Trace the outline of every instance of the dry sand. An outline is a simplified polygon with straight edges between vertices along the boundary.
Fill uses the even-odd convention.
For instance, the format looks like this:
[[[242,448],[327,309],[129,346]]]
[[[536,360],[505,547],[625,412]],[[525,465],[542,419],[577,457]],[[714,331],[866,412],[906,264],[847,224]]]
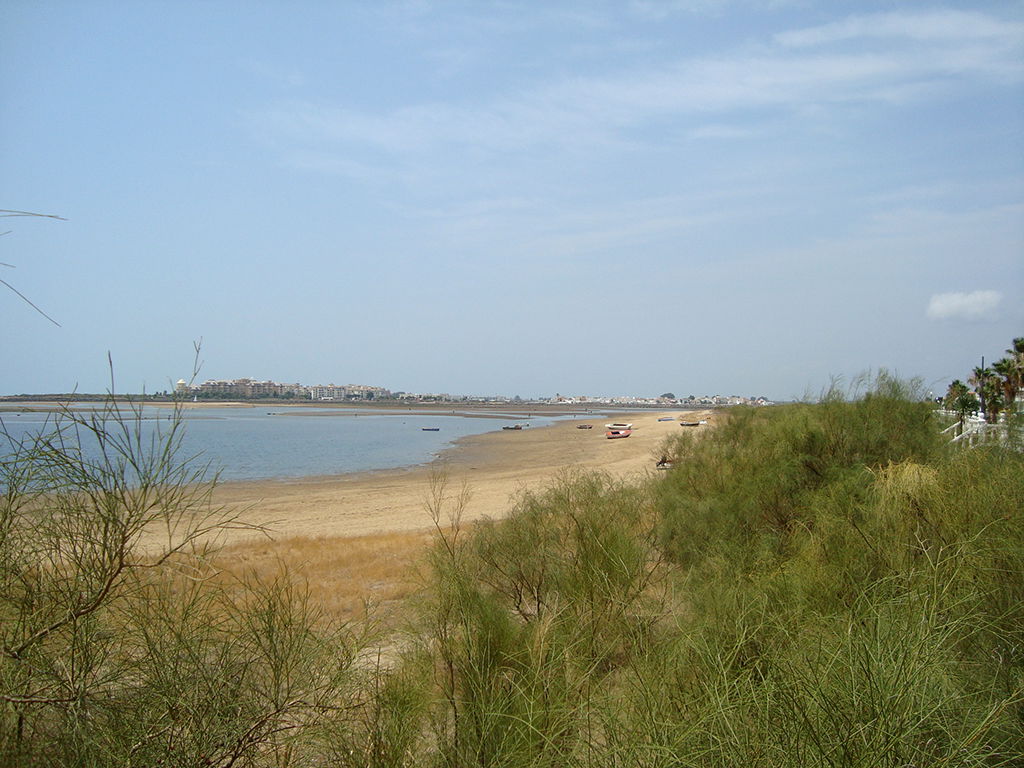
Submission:
[[[643,411],[609,417],[575,418],[546,427],[502,431],[462,438],[429,466],[299,480],[224,482],[215,491],[215,501],[241,513],[243,520],[265,527],[272,537],[353,537],[425,530],[434,525],[426,506],[432,473],[444,472],[449,493],[455,495],[464,485],[471,495],[461,518],[466,522],[485,517],[498,518],[506,515],[516,494],[525,489],[538,489],[550,483],[560,472],[573,469],[599,470],[621,479],[633,479],[655,471],[655,465],[665,438],[680,432],[679,420],[659,421],[659,417],[679,416],[681,411],[663,412]],[[615,420],[634,423],[633,435],[624,439],[606,439],[604,424]],[[228,532],[227,543],[255,535],[249,531]],[[710,412],[686,412],[686,420],[710,418]],[[577,429],[580,423],[593,424],[593,430]]]

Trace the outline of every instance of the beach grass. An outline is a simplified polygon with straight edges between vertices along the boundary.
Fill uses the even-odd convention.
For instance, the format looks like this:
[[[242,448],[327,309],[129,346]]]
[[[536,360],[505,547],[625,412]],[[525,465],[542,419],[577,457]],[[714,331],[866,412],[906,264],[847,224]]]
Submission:
[[[423,558],[431,539],[430,532],[391,532],[355,537],[332,536],[316,537],[300,536],[248,539],[230,544],[218,551],[214,565],[225,573],[225,583],[246,573],[253,573],[264,579],[287,573],[304,583],[312,598],[325,612],[342,621],[365,619],[371,614],[378,617],[385,608],[393,607],[413,594],[421,587],[415,564]]]

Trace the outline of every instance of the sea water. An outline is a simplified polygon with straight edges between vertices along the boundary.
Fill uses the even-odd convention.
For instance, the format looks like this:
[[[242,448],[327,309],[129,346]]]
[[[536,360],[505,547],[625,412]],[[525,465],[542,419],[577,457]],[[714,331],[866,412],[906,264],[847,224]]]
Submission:
[[[552,423],[555,418],[509,415],[507,420],[470,415],[462,416],[412,411],[379,413],[337,409],[302,407],[280,408],[266,407],[215,407],[185,410],[182,444],[178,458],[193,457],[196,464],[207,464],[225,480],[310,477],[426,464],[461,437],[498,430],[504,425],[522,423],[534,428]],[[16,441],[48,429],[53,423],[53,415],[39,412],[0,413],[5,431]],[[141,424],[146,440],[159,429],[167,430],[172,414],[168,408],[144,407]],[[9,452],[0,442],[0,454]]]

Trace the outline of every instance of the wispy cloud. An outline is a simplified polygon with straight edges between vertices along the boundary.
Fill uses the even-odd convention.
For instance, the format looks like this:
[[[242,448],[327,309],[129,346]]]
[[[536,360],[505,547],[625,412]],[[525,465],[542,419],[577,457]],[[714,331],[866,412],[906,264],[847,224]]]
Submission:
[[[733,7],[773,10],[786,7],[805,4],[805,0],[632,0],[629,5],[630,10],[640,16],[649,18],[662,19],[678,14],[684,14],[704,16],[721,14]]]
[[[936,294],[931,297],[926,314],[929,319],[938,320],[956,320],[975,321],[993,318],[1003,298],[1000,292],[992,290],[979,290],[971,292],[957,292]]]
[[[945,10],[912,13],[900,12],[857,15],[826,24],[777,34],[774,39],[783,46],[796,47],[817,46],[858,39],[902,38],[909,40],[936,42],[980,40],[1014,45],[1019,43],[1024,30],[1024,25],[995,19],[980,13]]]
[[[579,260],[603,259],[645,248],[657,249],[659,243],[669,240],[676,243],[689,232],[702,230],[728,219],[732,210],[694,210],[694,200],[678,197],[640,199],[612,204],[553,210],[535,200],[512,198],[479,200],[426,210],[405,212],[426,220],[430,226],[432,242],[443,244],[447,250],[489,254],[488,258],[503,262],[514,261],[521,266],[566,264],[573,266]]]
[[[354,105],[311,102],[281,104],[250,116],[286,144],[306,144],[322,148],[360,146],[398,157],[430,153],[446,146],[461,151],[524,153],[538,148],[563,149],[623,147],[736,134],[737,128],[722,132],[721,125],[741,116],[746,133],[760,124],[788,114],[801,116],[798,124],[810,124],[814,115],[826,118],[833,109],[851,104],[899,104],[933,97],[970,79],[1024,80],[1024,63],[1018,54],[1024,27],[980,14],[951,12],[878,14],[851,17],[840,22],[782,33],[757,49],[743,48],[722,56],[683,58],[655,67],[638,67],[602,75],[568,77],[479,101],[439,101],[401,105],[388,110],[366,110]],[[666,120],[675,121],[681,130],[653,137],[647,127]],[[889,44],[849,46],[848,42],[890,40]],[[898,45],[900,39],[916,41],[915,45]]]

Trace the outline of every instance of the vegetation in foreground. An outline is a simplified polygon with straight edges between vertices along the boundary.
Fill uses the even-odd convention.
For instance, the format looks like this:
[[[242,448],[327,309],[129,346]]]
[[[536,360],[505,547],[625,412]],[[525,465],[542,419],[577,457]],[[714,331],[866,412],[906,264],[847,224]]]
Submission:
[[[437,483],[430,503],[439,526],[424,569],[424,587],[384,647],[364,623],[337,627],[286,577],[215,580],[199,534],[213,526],[236,524],[211,513],[174,457],[172,438],[148,445],[129,426],[97,465],[58,441],[18,448],[3,463],[4,504],[0,513],[0,753],[5,763],[29,765],[406,766],[1024,766],[1024,457],[1013,449],[952,449],[941,437],[931,408],[908,386],[882,375],[868,393],[851,401],[832,393],[820,403],[731,412],[727,422],[701,439],[681,437],[672,447],[676,468],[635,487],[594,475],[567,475],[544,493],[524,495],[506,520],[462,527],[459,496]],[[167,527],[169,544],[160,552],[137,553],[132,546],[142,525]],[[94,434],[115,434],[125,419],[112,415]]]

